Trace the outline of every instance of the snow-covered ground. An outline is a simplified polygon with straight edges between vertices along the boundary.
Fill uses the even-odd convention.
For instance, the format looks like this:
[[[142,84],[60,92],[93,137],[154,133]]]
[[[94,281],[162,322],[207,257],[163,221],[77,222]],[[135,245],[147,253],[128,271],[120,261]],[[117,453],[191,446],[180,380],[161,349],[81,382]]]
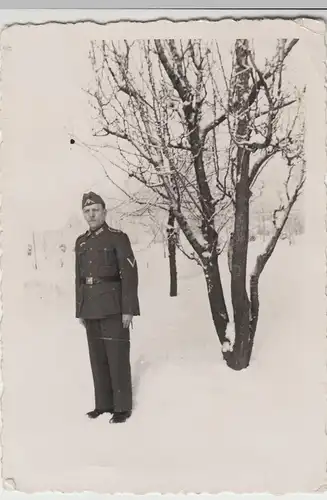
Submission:
[[[4,351],[4,477],[14,478],[17,489],[29,492],[39,490],[118,492],[218,492],[222,491],[247,492],[269,491],[273,493],[308,491],[318,488],[323,481],[326,461],[324,380],[325,376],[323,282],[320,264],[309,258],[311,246],[298,240],[296,245],[280,242],[262,277],[261,288],[261,313],[251,368],[242,372],[232,372],[222,361],[219,344],[211,321],[201,269],[179,254],[179,297],[170,299],[168,292],[168,260],[164,259],[162,246],[156,245],[149,252],[135,248],[139,264],[141,317],[135,319],[132,334],[132,364],[136,407],[132,417],[125,425],[109,426],[107,415],[90,422],[84,414],[93,407],[93,393],[85,333],[74,317],[73,260],[71,254],[63,268],[36,271],[20,256],[24,279],[11,282],[8,275],[3,329]],[[229,276],[225,261],[223,267],[224,285],[228,287]],[[250,262],[257,251],[257,243],[252,243]]]

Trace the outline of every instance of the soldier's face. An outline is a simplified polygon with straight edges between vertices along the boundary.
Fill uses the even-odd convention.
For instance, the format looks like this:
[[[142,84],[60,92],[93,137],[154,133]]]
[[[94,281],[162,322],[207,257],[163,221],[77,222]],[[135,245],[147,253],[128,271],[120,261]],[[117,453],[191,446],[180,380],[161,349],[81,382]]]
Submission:
[[[94,204],[88,206],[83,209],[83,215],[91,230],[95,230],[102,226],[102,225],[105,221],[107,212],[106,211],[101,204]]]

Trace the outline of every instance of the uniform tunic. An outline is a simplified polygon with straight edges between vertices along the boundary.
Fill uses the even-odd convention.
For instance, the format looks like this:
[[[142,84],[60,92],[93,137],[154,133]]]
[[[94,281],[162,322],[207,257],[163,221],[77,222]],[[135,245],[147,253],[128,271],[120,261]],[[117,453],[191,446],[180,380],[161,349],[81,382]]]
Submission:
[[[76,317],[85,320],[91,367],[93,376],[95,396],[95,408],[104,410],[113,408],[117,411],[131,410],[132,404],[132,393],[130,359],[130,333],[129,328],[124,328],[122,322],[122,314],[140,315],[140,310],[138,296],[138,272],[136,260],[128,237],[124,232],[112,229],[105,223],[101,228],[93,232],[89,230],[77,238],[75,246],[76,262]]]
[[[76,242],[76,317],[86,319],[101,319],[114,314],[131,314],[135,316],[140,314],[138,295],[138,272],[137,265],[128,236],[124,232],[115,230],[105,224],[95,232],[88,231],[79,237]],[[86,277],[103,280],[101,283],[92,285],[85,284]],[[111,279],[117,281],[106,281],[106,278]]]

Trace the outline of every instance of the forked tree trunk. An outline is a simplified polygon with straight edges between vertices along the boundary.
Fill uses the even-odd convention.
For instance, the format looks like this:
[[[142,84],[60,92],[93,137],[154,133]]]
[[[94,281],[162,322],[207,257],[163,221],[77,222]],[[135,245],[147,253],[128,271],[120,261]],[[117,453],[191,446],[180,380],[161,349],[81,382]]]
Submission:
[[[174,214],[171,209],[169,212],[167,232],[168,248],[169,265],[170,281],[170,297],[176,297],[178,292],[177,268],[176,257],[176,237],[175,218]]]

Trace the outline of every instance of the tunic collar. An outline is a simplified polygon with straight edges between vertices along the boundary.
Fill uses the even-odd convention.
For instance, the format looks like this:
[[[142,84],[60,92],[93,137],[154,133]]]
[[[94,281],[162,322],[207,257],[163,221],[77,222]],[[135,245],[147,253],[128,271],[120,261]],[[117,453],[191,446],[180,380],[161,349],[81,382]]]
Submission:
[[[88,237],[93,236],[97,236],[101,234],[105,229],[107,226],[107,225],[105,222],[101,227],[94,231],[88,230],[86,236]]]

